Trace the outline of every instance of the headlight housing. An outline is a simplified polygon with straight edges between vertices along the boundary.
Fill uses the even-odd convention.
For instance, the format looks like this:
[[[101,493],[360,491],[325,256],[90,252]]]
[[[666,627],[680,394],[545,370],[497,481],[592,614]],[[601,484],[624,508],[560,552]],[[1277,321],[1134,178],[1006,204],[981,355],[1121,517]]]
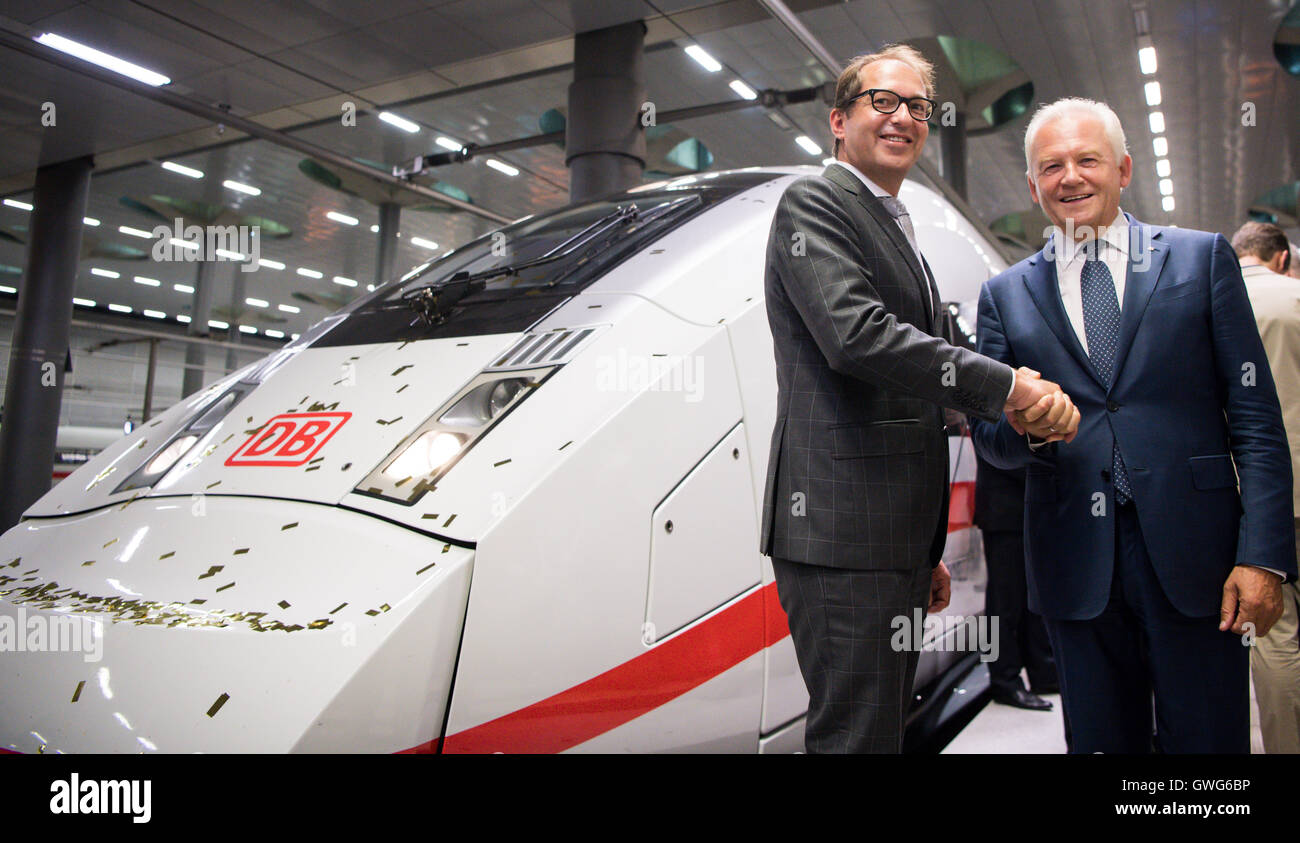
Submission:
[[[559,367],[548,366],[522,371],[482,372],[463,387],[399,444],[354,490],[358,493],[408,505],[416,503],[482,436],[516,407]]]

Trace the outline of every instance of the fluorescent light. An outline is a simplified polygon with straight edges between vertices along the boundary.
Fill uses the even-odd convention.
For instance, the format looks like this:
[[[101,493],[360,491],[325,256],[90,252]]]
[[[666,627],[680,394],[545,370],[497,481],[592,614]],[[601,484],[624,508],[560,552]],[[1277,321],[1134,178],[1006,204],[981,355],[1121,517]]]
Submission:
[[[686,53],[709,72],[716,72],[721,70],[722,66],[718,61],[697,45],[691,45],[685,48]]]
[[[296,270],[297,274],[312,278],[318,279],[323,277],[323,273],[315,270],[300,267]]]
[[[1149,114],[1149,122],[1152,133],[1160,134],[1165,131],[1165,124],[1162,112],[1156,111]]]
[[[490,167],[510,176],[515,176],[519,174],[518,169],[496,159],[486,159],[485,163]]]
[[[96,302],[93,300],[74,297],[73,300],[74,305],[92,308],[96,306]]]
[[[146,239],[152,239],[153,237],[152,233],[126,226],[119,226],[119,231],[125,234]]]
[[[1163,209],[1167,212],[1172,212],[1175,208],[1174,197],[1171,195],[1163,197],[1162,204]]]
[[[259,266],[277,270],[285,270],[285,264],[273,260],[263,259],[259,259],[258,262]]]
[[[171,161],[165,161],[161,163],[162,168],[195,179],[199,179],[204,177],[204,173],[196,169],[181,165]]]
[[[384,111],[378,115],[379,119],[409,133],[417,133],[421,129],[418,125],[408,120],[390,112]]]
[[[135,276],[133,280],[135,282],[146,286],[157,287],[161,285],[161,281],[155,279],[142,276]]]
[[[89,271],[94,275],[115,279],[120,277],[120,273],[110,270],[94,267]]]
[[[822,166],[829,166],[837,161],[837,159],[833,157],[827,157],[822,160]]]
[[[379,231],[379,226],[376,224],[371,224],[370,229],[371,233],[378,233]]]
[[[150,309],[146,309],[141,312],[147,317],[159,319],[165,319],[166,315],[164,312]]]
[[[269,301],[250,297],[245,300],[247,304],[255,307],[264,308],[269,307]]]
[[[356,287],[359,283],[352,279],[340,276],[335,276],[333,279],[334,283],[350,287]]]
[[[249,195],[256,196],[260,195],[262,191],[258,188],[231,180],[225,180],[222,185],[229,189],[244,193]]]
[[[226,258],[230,260],[238,261],[242,261],[246,259],[246,256],[240,253],[235,252],[223,249],[215,249],[214,252],[217,256]]]
[[[218,320],[209,320],[207,326],[220,329],[228,329],[229,327],[228,323]]]
[[[32,211],[34,206],[28,203],[17,200],[7,198],[2,201],[4,205],[26,211]]]
[[[423,238],[417,237],[413,237],[409,240],[412,245],[435,251],[438,247],[438,244]]]
[[[296,306],[284,304],[278,304],[278,309],[284,312],[293,313],[300,313],[301,309]]]
[[[190,316],[183,314],[178,314],[176,317],[177,321],[183,323],[189,323],[192,321]]]
[[[374,284],[368,284],[366,288],[368,292],[373,292],[376,288]]]
[[[155,87],[169,84],[171,80],[166,76],[83,44],[53,33],[44,33],[33,40],[45,45],[97,65]]]
[[[353,226],[357,225],[359,221],[358,219],[335,211],[330,211],[325,214],[327,218],[337,222]]]
[[[173,285],[174,290],[186,294],[192,294],[194,290],[193,286],[178,283]]]
[[[95,218],[87,217],[83,217],[83,223],[88,226],[95,227],[99,226],[101,223],[101,221]]]
[[[1156,80],[1145,84],[1144,88],[1146,101],[1149,106],[1155,106],[1161,104],[1162,98],[1160,84]]]
[[[1165,157],[1168,153],[1168,145],[1166,137],[1156,137],[1153,141],[1153,148],[1154,152],[1157,157]]]
[[[264,331],[266,336],[275,338],[280,339],[284,338],[284,333],[278,330],[268,329]]]
[[[1173,186],[1172,179],[1166,178],[1160,180],[1158,184],[1159,192],[1164,196],[1168,196],[1172,195],[1174,189]]]
[[[730,88],[743,98],[747,100],[753,100],[757,98],[757,93],[743,82],[739,80],[733,80],[730,84]]]
[[[107,306],[111,311],[122,313],[131,313],[133,308],[119,304],[111,303]]]
[[[819,155],[823,154],[823,150],[813,141],[805,135],[800,135],[794,140],[798,145],[811,155]]]
[[[198,250],[201,248],[200,244],[175,238],[170,238],[169,242],[171,245],[193,251]]]
[[[246,333],[253,334],[257,333],[257,329],[253,326],[244,325],[240,325],[239,328],[240,332]]]
[[[1154,47],[1144,47],[1138,50],[1139,63],[1141,71],[1144,75],[1150,75],[1155,73],[1157,69],[1157,59]]]
[[[298,333],[294,333],[292,334],[291,335],[291,339],[295,341],[299,339],[300,334]]]
[[[1158,176],[1163,177],[1169,177],[1171,174],[1171,165],[1168,159],[1157,159],[1156,166]]]
[[[452,151],[459,151],[463,149],[463,145],[456,141],[444,136],[439,136],[436,140],[437,145]]]
[[[7,293],[16,294],[18,289],[5,285],[0,285],[0,293]]]

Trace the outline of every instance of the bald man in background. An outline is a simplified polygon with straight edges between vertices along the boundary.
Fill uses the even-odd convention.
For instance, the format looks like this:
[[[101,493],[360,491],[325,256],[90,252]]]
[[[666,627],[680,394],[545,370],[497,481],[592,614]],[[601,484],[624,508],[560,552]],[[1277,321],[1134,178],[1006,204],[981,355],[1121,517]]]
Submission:
[[[1290,245],[1282,229],[1272,224],[1248,222],[1233,235],[1232,245],[1240,260],[1242,275],[1277,389],[1290,448],[1295,476],[1300,476],[1300,280],[1285,275],[1288,269],[1294,269]],[[1266,635],[1257,638],[1250,655],[1251,671],[1259,710],[1263,743],[1267,753],[1300,753],[1300,592],[1294,579],[1283,583],[1283,615]],[[1293,489],[1297,533],[1300,537],[1300,484]]]

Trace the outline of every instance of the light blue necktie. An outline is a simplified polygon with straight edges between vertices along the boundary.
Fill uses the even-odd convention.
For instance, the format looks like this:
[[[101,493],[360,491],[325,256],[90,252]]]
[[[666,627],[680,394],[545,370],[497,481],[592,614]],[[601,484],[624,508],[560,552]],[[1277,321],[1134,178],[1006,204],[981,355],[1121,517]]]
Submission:
[[[1107,264],[1093,254],[1085,262],[1081,275],[1081,293],[1085,331],[1089,355],[1108,390],[1111,385],[1120,329],[1120,309],[1113,279]],[[1117,439],[1113,439],[1112,472],[1116,502],[1121,505],[1132,499],[1132,490]]]

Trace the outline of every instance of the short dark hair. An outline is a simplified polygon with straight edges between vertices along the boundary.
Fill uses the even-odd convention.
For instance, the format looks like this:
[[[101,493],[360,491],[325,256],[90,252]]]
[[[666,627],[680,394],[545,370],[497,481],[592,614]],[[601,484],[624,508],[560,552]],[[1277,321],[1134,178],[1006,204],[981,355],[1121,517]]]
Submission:
[[[1284,231],[1275,224],[1252,221],[1243,225],[1232,237],[1231,244],[1239,257],[1252,256],[1268,262],[1279,252],[1289,252],[1290,246]]]
[[[935,74],[934,65],[930,62],[916,49],[904,44],[890,44],[875,53],[860,55],[852,59],[838,77],[835,89],[833,110],[838,109],[844,111],[851,105],[849,101],[858,93],[859,75],[861,68],[880,61],[891,60],[902,62],[916,71],[923,81],[926,97],[933,99],[935,95]],[[837,158],[841,143],[840,138],[834,138],[833,157]]]

